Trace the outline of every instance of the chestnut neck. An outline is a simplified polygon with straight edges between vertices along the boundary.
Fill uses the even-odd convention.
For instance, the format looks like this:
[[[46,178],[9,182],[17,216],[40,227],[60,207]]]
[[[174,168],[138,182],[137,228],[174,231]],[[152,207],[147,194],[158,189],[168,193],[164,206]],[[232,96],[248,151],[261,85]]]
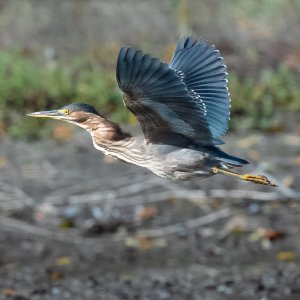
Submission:
[[[89,122],[83,126],[85,129],[91,133],[94,143],[102,147],[108,147],[114,144],[119,144],[124,141],[129,140],[132,136],[128,133],[124,132],[119,125],[115,123],[100,116],[95,115],[89,118]]]

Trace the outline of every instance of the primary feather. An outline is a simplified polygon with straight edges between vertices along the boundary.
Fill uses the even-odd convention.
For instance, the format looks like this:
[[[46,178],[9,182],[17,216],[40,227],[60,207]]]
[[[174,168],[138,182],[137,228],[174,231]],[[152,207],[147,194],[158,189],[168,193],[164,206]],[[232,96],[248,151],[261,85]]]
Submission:
[[[229,97],[226,84],[227,80],[226,68],[217,50],[213,47],[199,41],[193,42],[189,36],[186,40],[180,39],[173,57],[169,65],[139,50],[135,52],[130,48],[121,48],[117,64],[117,79],[119,87],[124,93],[124,104],[138,119],[146,139],[150,142],[161,142],[168,143],[168,140],[179,143],[185,142],[205,146],[221,144],[219,137],[226,131],[229,113]],[[172,138],[166,139],[167,136]]]
[[[185,85],[191,95],[198,104],[205,107],[205,114],[211,133],[214,138],[220,138],[227,130],[230,111],[230,99],[227,85],[228,81],[227,79],[228,75],[226,69],[223,58],[220,56],[220,52],[206,42],[199,40],[193,41],[190,35],[187,39],[181,38],[178,43],[174,54],[171,60],[169,67],[175,70],[180,74]]]
[[[137,118],[141,126],[146,139],[150,142],[160,143],[158,142],[168,143],[168,141],[180,143],[184,142],[205,146],[221,144],[219,137],[226,129],[227,125],[225,121],[229,118],[226,113],[218,115],[220,111],[219,106],[223,100],[218,99],[225,96],[222,90],[216,95],[217,86],[213,89],[213,85],[220,85],[220,76],[224,79],[224,66],[217,66],[217,71],[213,71],[198,58],[197,54],[201,57],[208,57],[207,49],[213,52],[212,57],[220,60],[214,49],[206,44],[205,48],[200,42],[191,42],[191,37],[184,42],[180,39],[172,60],[169,65],[139,50],[135,52],[130,48],[121,48],[117,64],[117,78],[120,89],[124,92],[124,104]],[[199,71],[199,65],[204,67],[203,74]],[[210,57],[208,61],[213,61],[211,65],[217,65]],[[214,73],[217,78],[212,77],[212,71]],[[203,82],[197,78],[202,76]],[[229,100],[225,105],[229,106]],[[228,93],[225,86],[228,100]],[[213,103],[213,98],[217,100]],[[208,74],[205,78],[204,74]]]

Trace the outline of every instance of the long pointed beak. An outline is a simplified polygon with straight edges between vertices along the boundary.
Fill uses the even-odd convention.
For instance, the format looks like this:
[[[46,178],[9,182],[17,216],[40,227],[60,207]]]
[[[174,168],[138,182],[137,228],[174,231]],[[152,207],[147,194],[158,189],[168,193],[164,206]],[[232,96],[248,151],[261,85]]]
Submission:
[[[64,115],[57,110],[52,110],[50,111],[44,111],[29,113],[25,115],[32,117],[51,118],[60,119],[64,117]]]

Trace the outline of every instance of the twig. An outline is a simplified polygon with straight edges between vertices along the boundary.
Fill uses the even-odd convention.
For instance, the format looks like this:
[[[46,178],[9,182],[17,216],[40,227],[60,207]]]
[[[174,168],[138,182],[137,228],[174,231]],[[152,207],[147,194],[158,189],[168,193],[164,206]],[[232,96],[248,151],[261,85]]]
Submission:
[[[35,203],[34,202],[33,198],[32,198],[23,191],[22,190],[8,184],[1,181],[0,182],[0,189],[5,193],[9,195],[10,195],[10,199],[12,196],[20,201],[23,205],[24,206],[29,205],[27,206],[31,206]]]
[[[183,227],[190,229],[196,228],[201,226],[206,225],[219,220],[222,219],[229,217],[233,213],[228,209],[230,208],[224,208],[204,216],[194,219],[189,220],[183,223],[179,223],[172,225],[163,227],[156,229],[143,230],[139,230],[136,235],[137,237],[154,238],[175,234],[181,231]]]
[[[145,182],[134,183],[117,189],[111,190],[102,191],[97,193],[93,193],[70,196],[67,202],[72,204],[91,203],[93,202],[98,203],[105,201],[105,202],[109,199],[110,201],[114,201],[120,199],[131,196],[132,195],[144,193],[150,189],[153,190],[157,185],[157,179],[153,179]],[[57,201],[51,201],[54,203]]]
[[[120,198],[119,197],[119,201],[115,204],[116,207],[120,207],[133,206],[139,205],[142,203],[152,203],[166,201],[172,199],[177,199],[196,200],[198,201],[203,200],[207,200],[207,197],[205,192],[201,191],[188,191],[183,189],[179,189],[177,190],[173,190],[172,192],[168,191],[165,191],[154,193],[149,194],[149,193],[143,195]]]
[[[93,246],[98,245],[97,241],[94,240],[92,241],[88,239],[83,239],[77,236],[73,236],[69,233],[53,232],[43,228],[38,227],[16,219],[4,216],[0,216],[0,220],[1,230],[3,231],[5,230],[11,232],[22,232],[27,234],[31,237],[37,237],[42,238],[68,243],[80,245]]]
[[[114,191],[106,191],[99,194],[88,194],[72,196],[66,201],[70,204],[93,203],[101,203],[109,201],[115,202],[114,206],[118,207],[122,207],[138,205],[141,203],[150,203],[159,202],[174,198],[177,199],[184,199],[194,201],[205,201],[210,198],[223,199],[238,199],[242,201],[248,200],[263,201],[288,201],[293,200],[297,201],[300,200],[300,193],[294,193],[293,196],[282,195],[281,193],[273,192],[265,192],[249,190],[236,190],[214,189],[207,192],[207,193],[201,190],[188,190],[180,188],[167,191],[151,192],[143,193],[148,189],[142,190],[140,188],[139,195],[135,195],[120,193],[118,190]],[[153,185],[151,190],[155,190]]]
[[[114,184],[107,182],[101,183],[101,186],[107,187],[108,185],[110,189],[104,190],[103,191],[99,190],[100,180],[98,179],[58,189],[48,195],[44,200],[51,202],[54,204],[61,204],[61,202],[67,198],[67,202],[75,204],[75,203],[90,202],[94,202],[106,200],[107,197],[111,197],[111,195],[116,194],[116,190],[120,193],[124,193],[130,191],[134,191],[137,186],[146,186],[149,182],[153,181],[153,176],[150,179],[149,176],[137,176],[135,179],[135,176],[125,176],[126,180],[122,179],[118,180],[117,186],[113,187]],[[90,191],[86,194],[76,195],[73,195],[77,193],[82,193],[85,191]],[[90,190],[96,190],[96,192],[91,193]]]
[[[288,197],[276,192],[264,192],[249,190],[229,190],[219,189],[215,189],[210,191],[208,197],[216,198],[221,199],[231,198],[232,199],[251,200],[262,201],[280,201],[295,200],[299,200],[300,198],[300,193],[295,193],[293,197]]]

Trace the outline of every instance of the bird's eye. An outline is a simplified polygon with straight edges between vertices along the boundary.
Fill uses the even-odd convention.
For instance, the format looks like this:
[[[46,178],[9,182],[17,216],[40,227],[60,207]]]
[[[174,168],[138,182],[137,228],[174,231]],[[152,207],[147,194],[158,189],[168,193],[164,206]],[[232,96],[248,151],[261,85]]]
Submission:
[[[71,112],[67,109],[64,109],[63,112],[65,115],[69,115],[70,113]]]

